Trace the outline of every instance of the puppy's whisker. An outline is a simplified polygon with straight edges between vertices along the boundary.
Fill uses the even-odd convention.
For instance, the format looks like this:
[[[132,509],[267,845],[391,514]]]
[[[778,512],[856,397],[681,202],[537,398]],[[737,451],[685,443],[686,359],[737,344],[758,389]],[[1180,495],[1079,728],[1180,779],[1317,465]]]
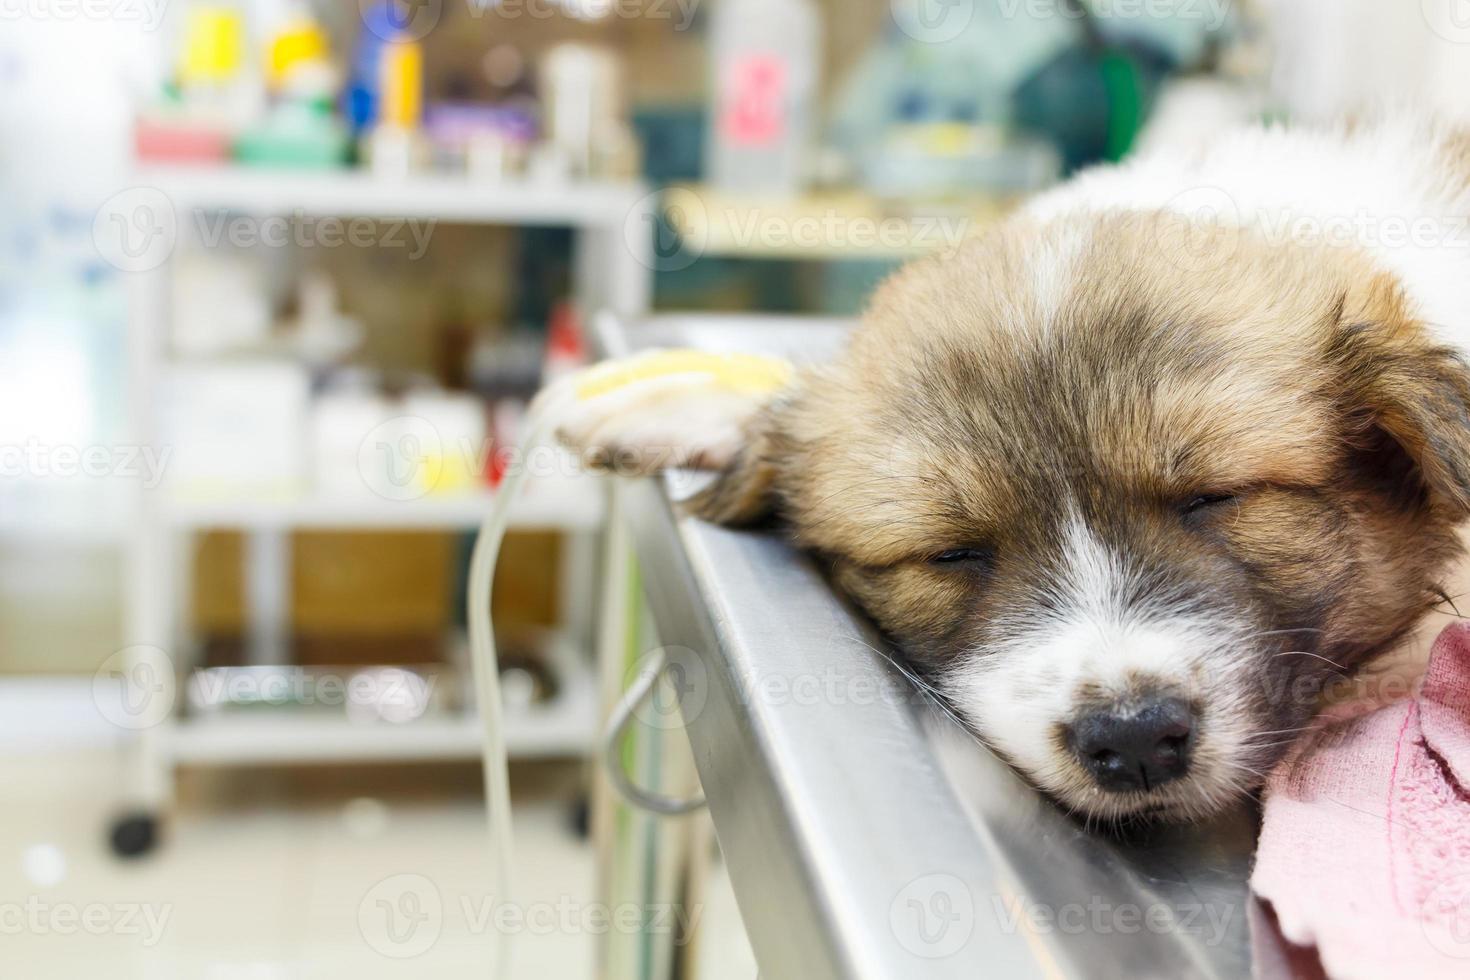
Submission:
[[[1259,779],[1266,779],[1266,774],[1256,769],[1237,761],[1221,759],[1217,761],[1217,765],[1228,770],[1236,770],[1245,772]]]
[[[1436,597],[1438,601],[1430,604],[1430,608],[1434,608],[1441,604],[1448,604],[1454,616],[1458,618],[1465,618],[1458,609],[1454,601],[1456,599],[1464,597],[1464,593],[1451,597],[1442,586],[1436,585],[1431,587],[1430,591],[1432,595]]]
[[[1289,736],[1266,741],[1244,741],[1239,745],[1242,749],[1253,750],[1278,747],[1279,746],[1293,744],[1301,739],[1294,736]]]
[[[1319,628],[1304,628],[1290,628],[1271,630],[1249,634],[1241,638],[1244,641],[1278,635],[1301,633],[1315,633],[1320,634],[1326,632]]]
[[[1274,745],[1285,744],[1299,740],[1304,735],[1311,729],[1300,730],[1259,737],[1252,736],[1242,740],[1239,744],[1246,748],[1257,748],[1267,745]]]
[[[920,688],[940,698],[945,698],[944,693],[931,682],[920,676],[912,667],[893,655],[865,641],[859,640],[861,644],[871,651],[883,658],[893,666],[911,682]]]
[[[922,677],[910,666],[887,652],[860,639],[862,645],[884,659],[912,684],[921,695],[925,696],[926,701],[951,721],[975,743],[989,753],[990,748],[973,729],[970,722],[958,713],[950,703],[946,694],[931,682]]]
[[[1299,740],[1294,738],[1290,738],[1273,742],[1261,743],[1253,743],[1242,746],[1244,748],[1255,751],[1276,748],[1296,744]]]
[[[1320,660],[1333,666],[1341,670],[1348,670],[1346,666],[1323,655],[1307,651],[1293,650],[1280,652],[1272,656],[1275,658],[1290,656],[1302,656],[1309,657]]]
[[[1250,734],[1247,739],[1264,736],[1295,734],[1303,732],[1315,726],[1309,725],[1299,726],[1274,730],[1258,731]]]

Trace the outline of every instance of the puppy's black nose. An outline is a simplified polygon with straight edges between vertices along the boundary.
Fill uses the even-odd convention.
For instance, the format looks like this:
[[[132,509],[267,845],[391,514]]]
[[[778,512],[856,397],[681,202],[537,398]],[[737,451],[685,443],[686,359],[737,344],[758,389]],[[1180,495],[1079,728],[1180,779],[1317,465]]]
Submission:
[[[1073,751],[1101,788],[1111,791],[1149,790],[1181,777],[1187,772],[1196,720],[1188,704],[1177,698],[1155,698],[1127,710],[1105,710],[1084,715],[1071,728]]]

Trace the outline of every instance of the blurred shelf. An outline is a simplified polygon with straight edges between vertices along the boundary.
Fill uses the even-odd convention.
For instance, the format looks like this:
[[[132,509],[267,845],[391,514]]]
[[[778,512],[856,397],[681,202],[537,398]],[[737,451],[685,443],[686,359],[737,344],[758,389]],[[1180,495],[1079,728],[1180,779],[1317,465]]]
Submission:
[[[643,206],[647,188],[636,182],[583,181],[558,183],[527,180],[487,181],[456,175],[426,173],[396,180],[355,169],[320,171],[223,166],[219,167],[149,167],[134,172],[134,186],[155,188],[166,195],[176,210],[233,210],[256,215],[292,214],[347,217],[432,219],[452,223],[568,226],[617,226]]]
[[[371,717],[352,717],[341,705],[259,704],[216,708],[193,707],[174,723],[171,740],[173,761],[218,765],[293,764],[479,758],[483,751],[483,730],[476,711],[430,707],[422,717],[398,722]],[[546,758],[588,755],[596,743],[600,713],[597,688],[590,655],[561,633],[552,633],[543,651],[560,684],[554,696],[546,702],[505,708],[501,725],[508,753],[519,758]],[[303,678],[315,685],[321,674],[345,673],[342,690],[351,690],[360,668],[306,667]],[[457,679],[440,675],[464,696],[473,697],[469,673]],[[298,668],[263,668],[278,675]]]
[[[312,715],[309,709],[278,708],[181,719],[175,726],[172,754],[177,762],[219,765],[241,765],[424,760],[478,759],[482,752],[482,728],[476,716],[432,717],[406,723],[354,722],[341,715]],[[542,706],[507,712],[503,720],[507,751],[516,758],[545,758],[586,755],[593,747],[597,736],[597,708],[590,681],[568,685],[556,699]]]
[[[0,542],[22,545],[66,546],[71,548],[114,547],[125,540],[128,527],[127,501],[122,496],[84,488],[42,486],[48,491],[44,497],[35,492],[9,493],[0,487]]]
[[[278,708],[194,716],[175,721],[170,751],[177,761],[242,765],[275,763],[433,759],[475,759],[481,755],[481,728],[476,716],[439,716],[398,724],[383,722],[365,724],[307,709]],[[93,678],[69,676],[12,676],[0,678],[0,743],[7,747],[110,743],[119,732],[99,709],[97,688]],[[556,699],[542,706],[507,712],[504,721],[509,752],[522,759],[584,755],[595,745],[599,713],[590,666],[563,678],[564,687]]]
[[[473,529],[483,521],[495,496],[492,492],[477,492],[458,495],[431,495],[403,501],[372,497],[304,497],[292,500],[228,499],[169,499],[162,509],[165,521],[180,530],[286,528],[309,529],[415,529],[434,530]],[[568,477],[529,483],[510,514],[512,529],[594,530],[601,526],[603,507],[600,479]]]
[[[734,195],[701,185],[684,185],[667,188],[660,197],[662,213],[692,253],[699,256],[781,259],[798,261],[865,260],[903,260],[955,248],[966,239],[983,233],[1010,210],[1014,203],[1002,197],[980,197],[942,204],[912,202],[898,206],[860,190],[829,192],[784,199]]]

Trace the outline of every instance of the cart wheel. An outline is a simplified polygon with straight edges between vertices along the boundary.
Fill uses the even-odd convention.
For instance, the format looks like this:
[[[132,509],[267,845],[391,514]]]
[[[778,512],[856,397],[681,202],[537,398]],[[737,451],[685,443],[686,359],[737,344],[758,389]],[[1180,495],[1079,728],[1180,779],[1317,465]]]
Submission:
[[[151,851],[157,843],[157,817],[150,813],[132,813],[119,818],[114,821],[110,829],[109,840],[112,851],[117,857],[128,858],[140,857]]]
[[[590,799],[585,795],[581,795],[571,806],[569,812],[569,823],[571,831],[580,839],[585,841],[590,838]]]

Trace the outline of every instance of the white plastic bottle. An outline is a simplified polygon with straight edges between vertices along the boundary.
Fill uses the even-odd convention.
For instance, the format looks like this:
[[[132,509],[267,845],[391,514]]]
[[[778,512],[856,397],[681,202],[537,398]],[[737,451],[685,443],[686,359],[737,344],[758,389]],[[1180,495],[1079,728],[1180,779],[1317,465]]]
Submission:
[[[716,0],[710,24],[711,102],[706,170],[710,184],[725,192],[771,196],[793,196],[800,192],[810,171],[815,135],[817,85],[820,67],[820,25],[818,12],[811,0]]]

